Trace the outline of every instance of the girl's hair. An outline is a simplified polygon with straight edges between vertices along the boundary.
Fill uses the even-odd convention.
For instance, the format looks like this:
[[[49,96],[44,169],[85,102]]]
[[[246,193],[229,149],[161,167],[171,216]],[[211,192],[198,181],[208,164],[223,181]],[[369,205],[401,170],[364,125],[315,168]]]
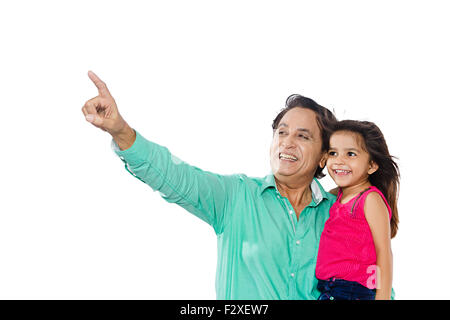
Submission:
[[[391,230],[391,235],[392,239],[397,234],[399,220],[398,215],[397,202],[398,198],[400,174],[398,166],[390,154],[384,137],[380,129],[374,123],[366,121],[346,120],[335,123],[333,133],[339,131],[347,131],[359,134],[362,138],[361,146],[369,155],[371,160],[375,162],[380,168],[369,176],[369,182],[380,190],[386,198],[392,212],[392,217],[390,222]]]

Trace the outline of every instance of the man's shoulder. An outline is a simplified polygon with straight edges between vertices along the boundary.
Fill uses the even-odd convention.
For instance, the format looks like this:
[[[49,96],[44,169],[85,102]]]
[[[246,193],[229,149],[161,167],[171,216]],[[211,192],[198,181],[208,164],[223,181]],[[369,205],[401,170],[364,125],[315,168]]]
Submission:
[[[331,203],[334,203],[336,201],[337,197],[334,193],[332,193],[325,191],[326,194],[328,199]]]
[[[250,177],[243,173],[235,173],[233,174],[227,174],[219,175],[223,178],[221,179],[227,180],[235,184],[237,184],[249,187],[260,188],[265,182],[264,177]]]
[[[249,176],[245,174],[241,173],[236,174],[231,175],[234,179],[238,180],[240,185],[245,188],[261,192],[270,187],[274,187],[275,183],[273,175],[269,175],[262,177]]]
[[[325,191],[323,192],[326,194],[326,198],[325,200],[327,207],[331,208],[331,206],[336,202],[337,196],[332,193]]]
[[[260,187],[266,185],[270,185],[272,184],[270,176],[260,177],[249,176],[243,173],[232,174],[237,179],[239,179],[242,183],[257,187]]]

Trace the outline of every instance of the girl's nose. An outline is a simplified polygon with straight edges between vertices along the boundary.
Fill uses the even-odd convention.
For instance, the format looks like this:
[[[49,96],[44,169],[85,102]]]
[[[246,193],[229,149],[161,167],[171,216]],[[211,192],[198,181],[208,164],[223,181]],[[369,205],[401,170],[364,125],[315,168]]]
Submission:
[[[344,162],[343,157],[342,157],[338,155],[339,156],[334,157],[332,160],[333,163],[336,164],[340,165],[344,164]]]

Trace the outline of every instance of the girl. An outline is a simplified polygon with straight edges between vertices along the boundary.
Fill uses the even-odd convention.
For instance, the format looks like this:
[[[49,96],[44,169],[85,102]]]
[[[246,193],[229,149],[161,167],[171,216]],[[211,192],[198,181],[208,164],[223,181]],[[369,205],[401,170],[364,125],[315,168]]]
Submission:
[[[325,224],[320,242],[316,268],[316,276],[318,280],[318,290],[322,292],[318,300],[357,300],[390,299],[392,284],[392,257],[390,241],[396,234],[398,222],[397,199],[399,184],[399,173],[398,166],[393,160],[380,129],[373,122],[345,120],[337,123],[330,138],[330,145],[327,157],[322,160],[321,166],[327,165],[328,172],[339,188],[336,201],[330,210],[330,216]]]

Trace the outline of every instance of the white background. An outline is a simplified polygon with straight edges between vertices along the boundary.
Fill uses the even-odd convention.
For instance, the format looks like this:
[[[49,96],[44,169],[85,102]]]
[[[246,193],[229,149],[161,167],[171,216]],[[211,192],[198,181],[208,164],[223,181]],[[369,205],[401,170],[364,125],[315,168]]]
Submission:
[[[290,93],[300,93],[335,111],[338,117],[375,121],[383,131],[392,154],[398,157],[402,177],[399,204],[400,223],[398,236],[392,241],[394,256],[394,286],[398,299],[448,299],[449,268],[448,149],[450,49],[449,42],[450,19],[446,1],[89,1],[2,1],[0,5],[1,50],[0,54],[1,160],[0,243],[0,299],[215,299],[216,239],[212,227],[176,206],[167,203],[146,185],[130,175],[110,148],[110,136],[86,122],[80,109],[85,101],[97,95],[96,89],[87,76],[87,70],[93,70],[106,82],[127,122],[145,137],[167,147],[178,157],[205,170],[223,174],[244,173],[250,176],[263,176],[270,172],[269,155],[272,121]],[[326,189],[334,187],[329,177],[322,179]]]

